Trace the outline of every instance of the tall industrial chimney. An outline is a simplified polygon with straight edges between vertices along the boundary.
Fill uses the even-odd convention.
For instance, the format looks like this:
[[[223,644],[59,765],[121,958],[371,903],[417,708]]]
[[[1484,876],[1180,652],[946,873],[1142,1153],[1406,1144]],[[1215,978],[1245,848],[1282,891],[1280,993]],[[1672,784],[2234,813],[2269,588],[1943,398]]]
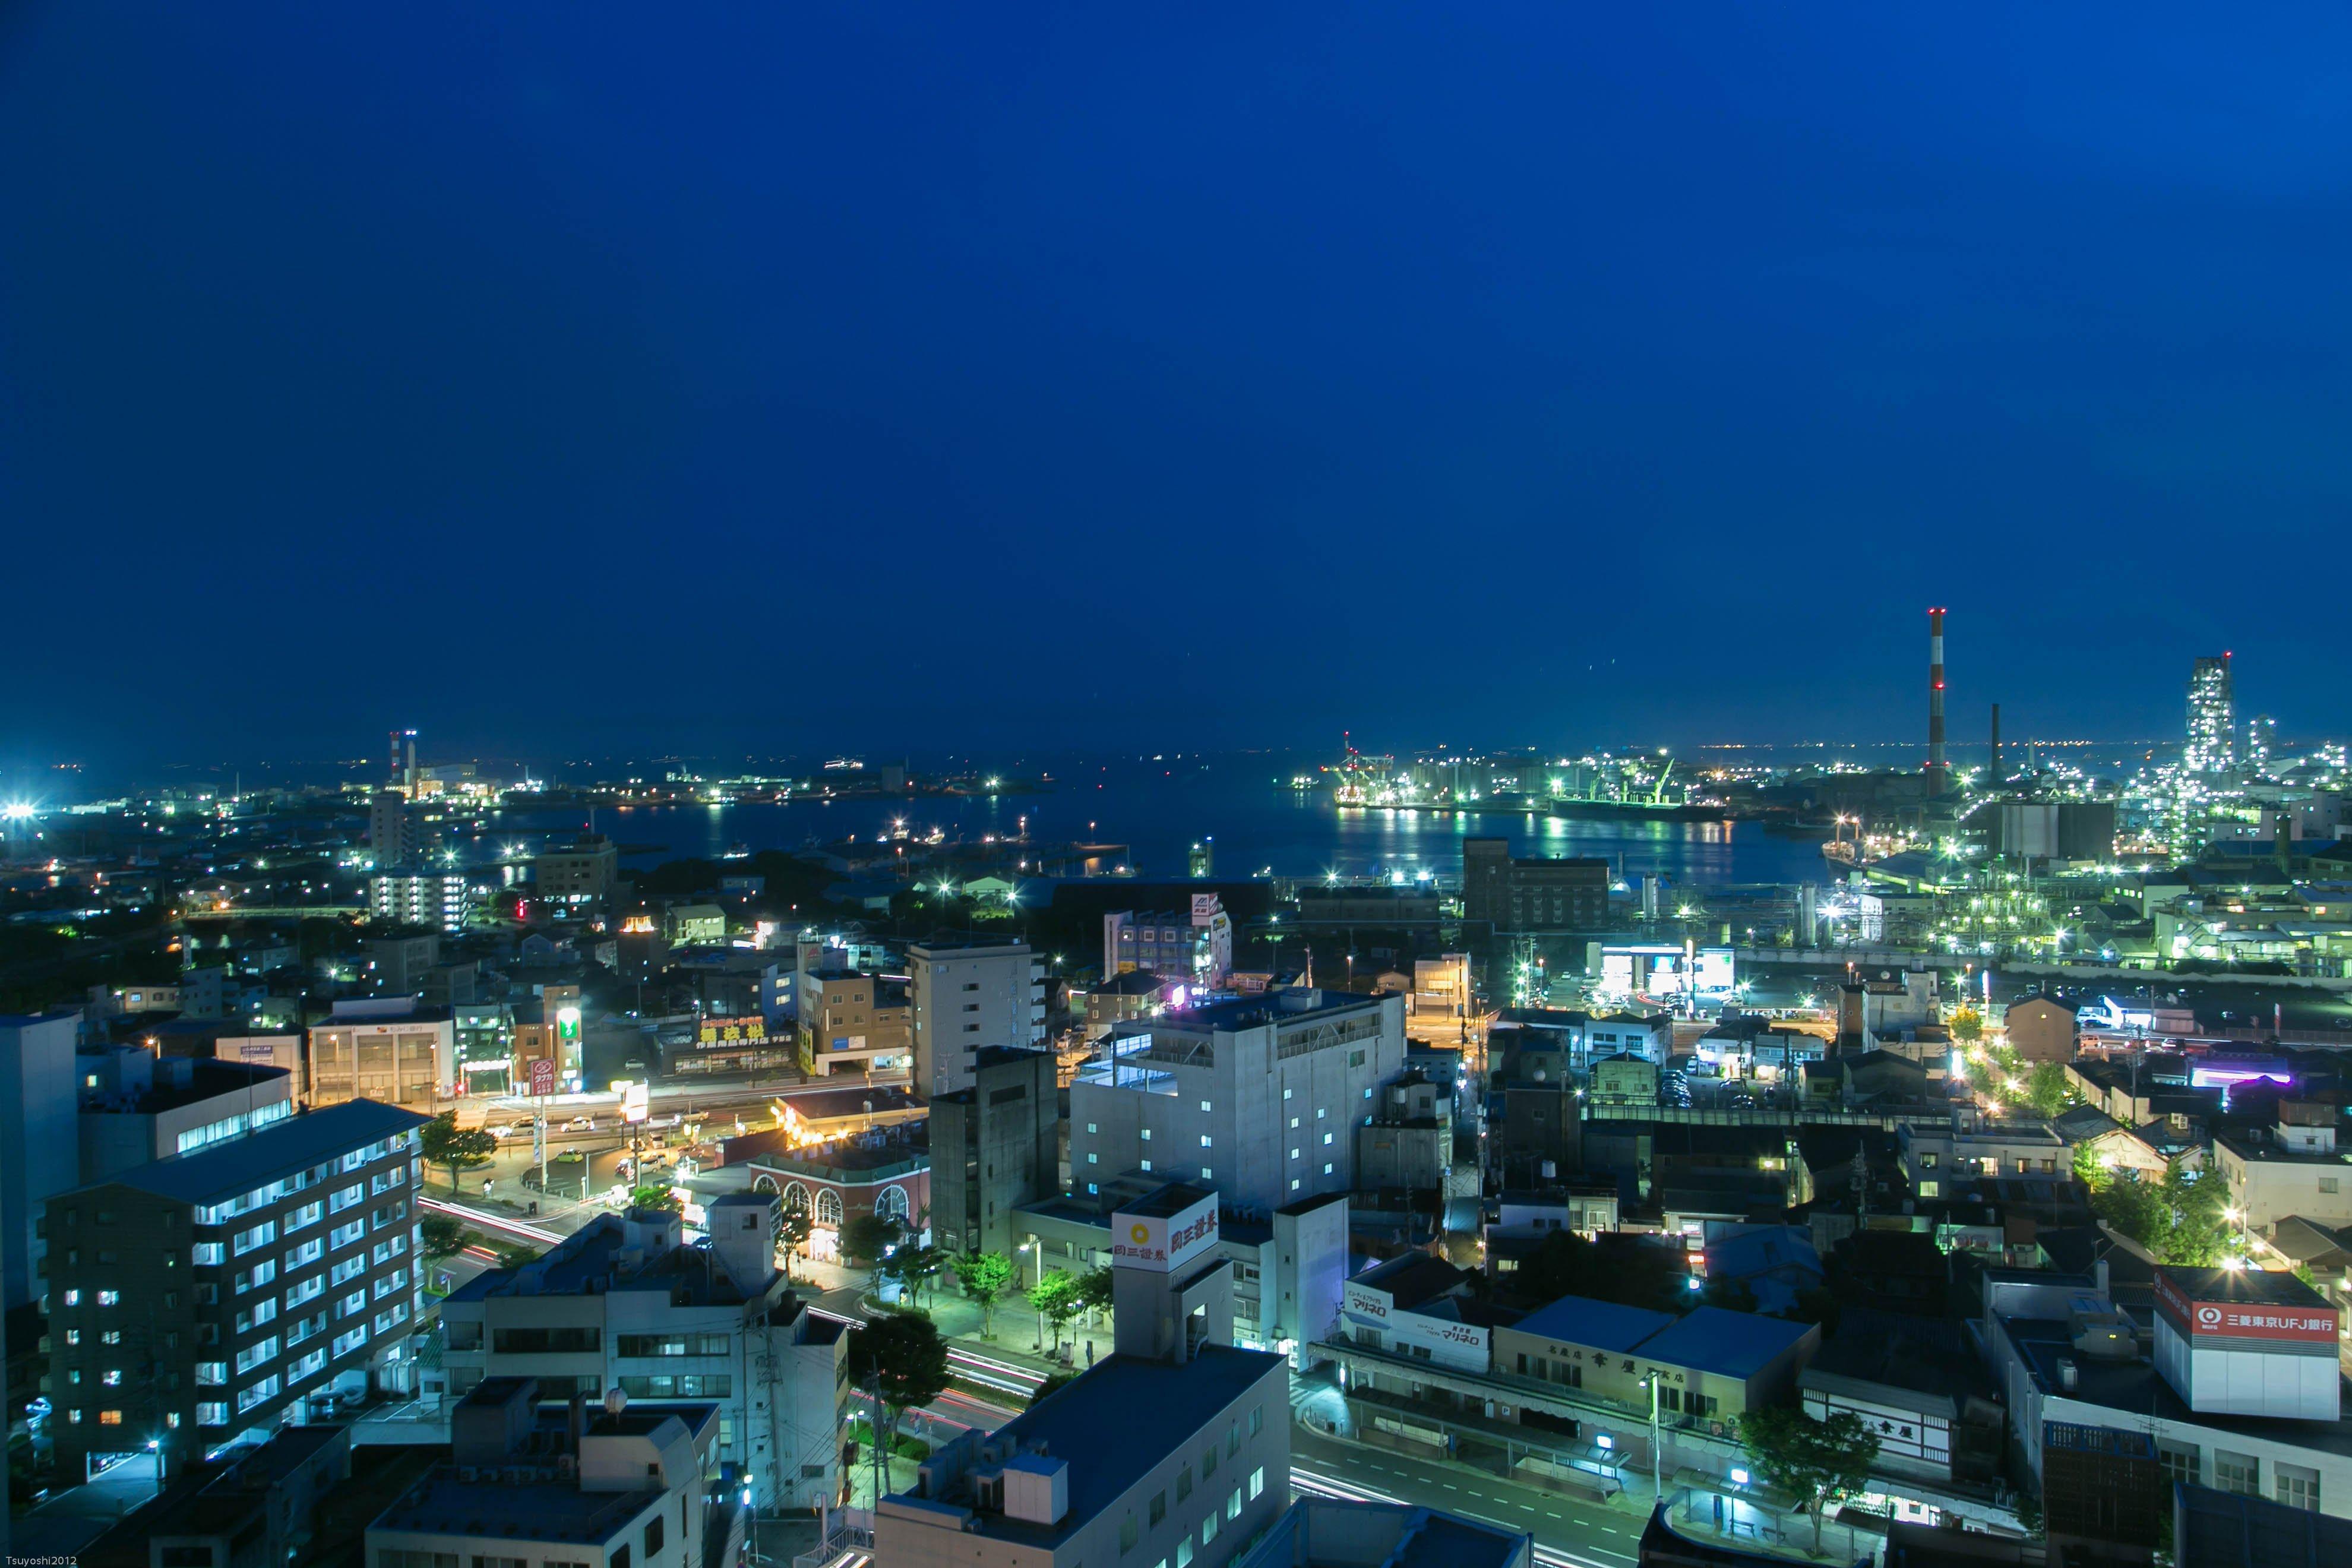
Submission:
[[[1927,612],[1930,625],[1930,683],[1928,721],[1928,752],[1926,772],[1927,793],[1930,798],[1943,795],[1948,786],[1948,771],[1947,763],[1945,718],[1944,608],[1936,606]]]
[[[1990,706],[1990,758],[1988,783],[1989,788],[1998,788],[2001,779],[2000,705],[1996,702]]]

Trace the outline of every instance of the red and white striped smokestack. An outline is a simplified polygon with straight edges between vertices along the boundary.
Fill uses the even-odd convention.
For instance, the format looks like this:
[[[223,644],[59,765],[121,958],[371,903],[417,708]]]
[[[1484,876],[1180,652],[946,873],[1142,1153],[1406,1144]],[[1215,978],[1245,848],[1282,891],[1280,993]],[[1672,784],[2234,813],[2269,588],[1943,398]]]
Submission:
[[[1930,679],[1926,786],[1930,798],[1944,794],[1949,784],[1946,752],[1944,626],[1945,610],[1940,606],[1928,609],[1930,637]]]

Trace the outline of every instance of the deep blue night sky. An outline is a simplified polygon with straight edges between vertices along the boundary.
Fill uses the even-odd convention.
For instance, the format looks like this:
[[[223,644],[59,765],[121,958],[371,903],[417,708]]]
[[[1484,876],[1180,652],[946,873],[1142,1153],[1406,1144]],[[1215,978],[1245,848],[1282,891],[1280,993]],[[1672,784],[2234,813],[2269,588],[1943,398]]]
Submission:
[[[1883,6],[761,7],[119,5],[79,0],[0,12],[0,492],[9,582],[4,745],[17,757],[320,757],[367,754],[395,720],[424,725],[439,751],[1315,743],[1345,725],[1379,745],[1911,736],[1921,725],[1926,605],[1950,605],[1954,734],[1974,739],[1997,698],[2013,735],[2173,735],[2190,657],[2233,647],[2242,709],[2273,710],[2290,737],[2352,729],[2339,609],[2309,590],[2339,575],[2352,425],[2352,26],[2345,12]]]

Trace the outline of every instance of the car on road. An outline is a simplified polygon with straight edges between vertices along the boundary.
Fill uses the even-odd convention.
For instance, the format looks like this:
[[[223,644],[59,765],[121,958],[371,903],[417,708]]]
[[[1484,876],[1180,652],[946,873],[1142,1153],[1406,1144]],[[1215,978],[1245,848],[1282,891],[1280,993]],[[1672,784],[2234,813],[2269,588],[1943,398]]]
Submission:
[[[594,1117],[583,1114],[571,1119],[564,1123],[564,1130],[594,1131],[597,1128]]]
[[[487,1124],[483,1130],[494,1137],[502,1141],[511,1138],[529,1135],[531,1130],[529,1123]]]

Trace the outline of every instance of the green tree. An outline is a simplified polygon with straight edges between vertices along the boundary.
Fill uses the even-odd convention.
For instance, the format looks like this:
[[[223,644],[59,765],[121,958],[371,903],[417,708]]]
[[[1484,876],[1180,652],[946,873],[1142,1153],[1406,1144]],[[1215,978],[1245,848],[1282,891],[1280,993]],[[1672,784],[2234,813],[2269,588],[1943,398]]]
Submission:
[[[1045,1326],[1050,1325],[1053,1331],[1052,1351],[1058,1352],[1063,1330],[1083,1309],[1076,1278],[1063,1269],[1055,1268],[1045,1273],[1029,1293],[1029,1300],[1039,1313],[1042,1342]]]
[[[793,1258],[802,1253],[812,1237],[813,1222],[806,1207],[788,1206],[784,1208],[779,1226],[779,1239],[784,1249],[786,1274],[789,1280]]]
[[[959,1256],[951,1266],[965,1294],[982,1309],[983,1337],[992,1337],[992,1316],[995,1304],[1013,1282],[1014,1268],[1011,1258],[1002,1252],[993,1251]]]
[[[454,1256],[463,1250],[466,1245],[465,1226],[457,1219],[446,1215],[425,1214],[419,1222],[420,1236],[425,1258],[436,1261]]]
[[[2076,1145],[2072,1159],[2074,1178],[2095,1196],[2114,1180],[2114,1173],[2099,1158],[2090,1143]]]
[[[1982,1037],[1984,1021],[1981,1014],[1973,1007],[1962,1006],[1952,1013],[1948,1020],[1948,1026],[1953,1037],[1966,1045],[1972,1044]]]
[[[1101,1315],[1110,1312],[1113,1300],[1113,1270],[1108,1266],[1098,1266],[1087,1269],[1077,1277],[1077,1289],[1081,1304],[1090,1314],[1097,1314],[1091,1321],[1099,1322]]]
[[[1031,1394],[1025,1404],[1024,1408],[1034,1408],[1045,1398],[1076,1380],[1079,1373],[1071,1370],[1058,1370],[1047,1375]]]
[[[897,1280],[918,1307],[921,1306],[923,1293],[935,1285],[937,1277],[948,1266],[945,1255],[937,1247],[904,1242],[880,1264],[880,1271]]]
[[[887,1249],[896,1244],[902,1233],[896,1222],[870,1212],[852,1216],[841,1226],[838,1237],[840,1249],[845,1258],[878,1263]]]
[[[635,1187],[630,1194],[629,1206],[633,1208],[682,1213],[682,1205],[674,1189],[665,1185],[646,1184]]]
[[[1822,1552],[1822,1512],[1827,1502],[1834,1496],[1864,1487],[1881,1444],[1859,1415],[1844,1412],[1818,1422],[1800,1410],[1776,1407],[1747,1412],[1738,1418],[1738,1434],[1763,1479],[1776,1489],[1804,1503],[1812,1518],[1815,1553]]]
[[[950,1383],[949,1348],[929,1319],[917,1313],[883,1311],[852,1332],[847,1354],[853,1379],[875,1396],[883,1408],[885,1451],[897,1436],[899,1418],[905,1410],[924,1405],[936,1399]]]
[[[2036,1115],[2050,1119],[2062,1113],[2079,1098],[2068,1079],[2064,1066],[2055,1062],[2043,1062],[2034,1066],[2025,1079],[2021,1100]]]
[[[496,1138],[485,1130],[459,1128],[454,1110],[441,1113],[420,1129],[419,1156],[425,1163],[443,1165],[448,1172],[451,1189],[456,1192],[461,1171],[485,1165],[499,1145]]]

